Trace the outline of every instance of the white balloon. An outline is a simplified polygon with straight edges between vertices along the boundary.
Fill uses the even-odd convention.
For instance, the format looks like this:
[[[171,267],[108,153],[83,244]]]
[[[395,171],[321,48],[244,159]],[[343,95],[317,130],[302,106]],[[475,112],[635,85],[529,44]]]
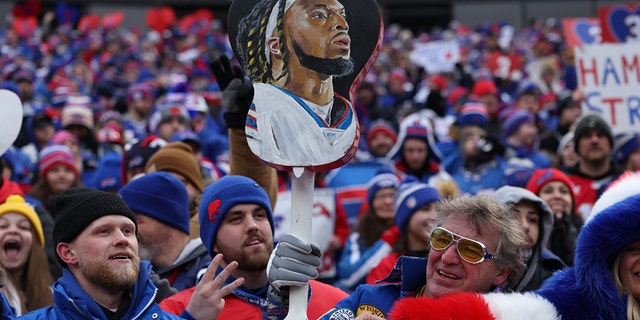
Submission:
[[[14,92],[4,89],[0,89],[0,155],[2,155],[14,142],[20,132],[23,115],[23,107],[20,98]]]

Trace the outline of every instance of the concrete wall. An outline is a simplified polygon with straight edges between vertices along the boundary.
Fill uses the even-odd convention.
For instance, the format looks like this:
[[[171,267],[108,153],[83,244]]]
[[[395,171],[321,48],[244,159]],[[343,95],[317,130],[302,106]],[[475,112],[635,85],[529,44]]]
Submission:
[[[508,22],[518,29],[527,26],[533,18],[542,19],[551,17],[555,18],[572,17],[597,17],[598,13],[598,7],[608,5],[619,3],[623,3],[626,1],[606,0],[533,0],[501,1],[497,0],[491,1],[482,1],[458,0],[453,2],[452,17],[469,26],[475,26],[485,22]]]

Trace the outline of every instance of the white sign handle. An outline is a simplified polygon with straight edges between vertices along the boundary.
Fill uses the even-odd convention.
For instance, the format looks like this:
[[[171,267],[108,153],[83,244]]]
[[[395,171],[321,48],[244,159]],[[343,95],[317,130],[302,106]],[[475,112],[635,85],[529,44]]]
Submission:
[[[294,167],[292,179],[291,212],[291,234],[297,237],[301,240],[307,243],[311,241],[312,225],[313,194],[315,173],[302,167]],[[308,284],[303,287],[291,287],[289,299],[289,310],[285,320],[292,320],[307,319],[308,288]]]

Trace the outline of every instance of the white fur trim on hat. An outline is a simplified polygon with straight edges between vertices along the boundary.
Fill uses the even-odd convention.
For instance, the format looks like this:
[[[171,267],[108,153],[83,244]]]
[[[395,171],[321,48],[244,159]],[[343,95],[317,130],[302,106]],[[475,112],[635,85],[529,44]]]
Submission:
[[[595,216],[600,212],[605,209],[629,197],[640,194],[640,172],[634,172],[628,171],[613,182],[596,202],[593,207],[591,212],[586,222],[588,223]]]
[[[489,306],[491,312],[494,317],[499,320],[515,319],[522,320],[539,320],[560,319],[556,309],[552,303],[539,295],[532,293],[513,293],[509,294],[501,293],[490,293],[482,295]]]

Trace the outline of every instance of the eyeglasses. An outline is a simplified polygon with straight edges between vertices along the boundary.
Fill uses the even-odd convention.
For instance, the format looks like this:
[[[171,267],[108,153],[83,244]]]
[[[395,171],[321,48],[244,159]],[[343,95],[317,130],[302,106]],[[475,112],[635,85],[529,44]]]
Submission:
[[[482,262],[486,259],[491,259],[495,258],[495,255],[488,252],[486,246],[480,242],[461,236],[441,227],[436,227],[431,235],[430,244],[433,249],[440,251],[445,250],[455,242],[457,251],[460,257],[465,261],[471,264],[478,264]]]

